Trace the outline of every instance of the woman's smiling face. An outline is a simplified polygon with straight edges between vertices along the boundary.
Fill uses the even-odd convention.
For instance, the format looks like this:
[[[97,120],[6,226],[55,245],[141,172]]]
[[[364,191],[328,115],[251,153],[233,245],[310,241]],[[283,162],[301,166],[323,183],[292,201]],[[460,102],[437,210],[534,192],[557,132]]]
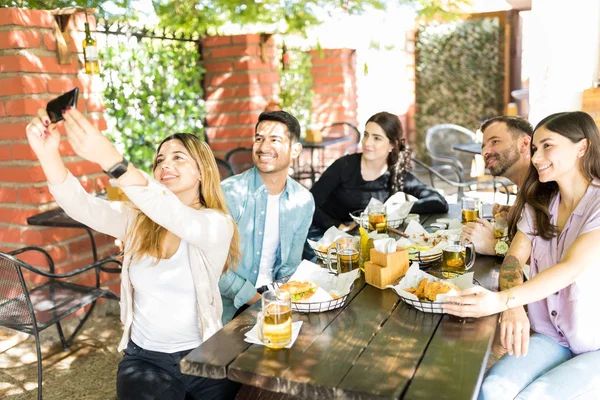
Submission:
[[[585,140],[575,143],[564,136],[542,127],[534,132],[532,143],[532,163],[538,172],[540,182],[544,182],[559,181],[568,178],[574,174],[579,174],[581,167],[580,159],[585,152],[586,144]]]
[[[174,139],[163,143],[156,156],[154,172],[154,178],[170,189],[174,194],[179,195],[186,192],[194,192],[198,195],[201,176],[197,163],[184,146],[179,140]]]
[[[391,143],[384,130],[375,122],[368,122],[365,127],[364,135],[362,141],[362,157],[366,160],[370,161],[379,160],[386,160],[389,153],[393,148],[393,144]]]

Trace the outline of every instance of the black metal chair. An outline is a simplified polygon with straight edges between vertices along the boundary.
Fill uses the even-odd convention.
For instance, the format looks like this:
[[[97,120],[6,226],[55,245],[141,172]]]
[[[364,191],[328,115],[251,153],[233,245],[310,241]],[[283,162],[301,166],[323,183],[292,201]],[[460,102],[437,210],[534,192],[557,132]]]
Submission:
[[[220,178],[221,181],[229,177],[234,175],[234,172],[230,164],[226,161],[216,157],[216,161],[219,172]]]
[[[320,174],[334,161],[344,155],[356,153],[359,149],[361,135],[359,130],[354,124],[345,121],[335,122],[325,126],[321,130],[321,137],[326,138],[349,137],[349,139],[338,144],[327,147],[327,155],[325,151],[321,151],[320,158],[320,165],[315,168]]]
[[[0,252],[0,326],[6,327],[35,336],[36,343],[38,376],[38,399],[42,399],[42,362],[39,333],[52,325],[56,325],[63,349],[67,350],[72,341],[93,311],[96,302],[99,298],[120,299],[117,295],[111,291],[100,288],[100,272],[120,273],[121,260],[111,258],[107,258],[64,274],[54,274],[54,263],[50,255],[43,249],[36,247],[27,247],[8,253]],[[65,339],[60,321],[87,305],[91,305],[77,326],[71,336]],[[41,252],[48,262],[48,272],[39,269],[14,257],[29,251],[36,251]],[[95,269],[96,283],[95,287],[86,286],[58,280],[75,276],[91,269]],[[35,274],[50,278],[46,282],[32,289],[27,288],[22,269],[27,270]],[[107,262],[118,264],[117,268],[106,267]]]
[[[254,165],[252,158],[252,148],[238,147],[228,152],[225,157],[225,161],[229,164],[235,174],[238,174],[247,170],[253,167]]]
[[[457,188],[457,199],[460,200],[464,195],[464,189],[466,188],[470,190],[473,186],[479,187],[480,186],[493,189],[495,194],[497,189],[501,187],[504,188],[506,196],[506,204],[509,204],[510,198],[510,192],[506,180],[496,179],[496,178],[484,180],[478,180],[465,182],[461,180],[461,176],[454,168],[449,170],[456,175],[457,180],[452,180],[437,170],[417,159],[412,158],[413,163],[423,169],[427,170],[430,175],[432,187],[435,187],[434,182],[434,176],[447,184]]]
[[[464,183],[466,168],[470,171],[474,155],[454,150],[451,146],[461,143],[468,143],[475,142],[475,134],[471,131],[461,126],[453,124],[440,124],[434,126],[427,130],[426,134],[425,143],[431,162],[431,166],[435,169],[443,165],[448,165],[461,175],[461,179]]]

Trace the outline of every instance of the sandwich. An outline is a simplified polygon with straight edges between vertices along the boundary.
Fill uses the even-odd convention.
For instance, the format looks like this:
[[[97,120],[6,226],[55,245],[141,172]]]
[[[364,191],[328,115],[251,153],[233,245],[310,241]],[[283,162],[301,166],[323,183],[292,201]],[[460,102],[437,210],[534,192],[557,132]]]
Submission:
[[[316,291],[318,288],[318,284],[311,282],[290,281],[283,284],[279,287],[280,290],[287,291],[291,294],[291,298],[292,302],[299,302],[308,300]]]

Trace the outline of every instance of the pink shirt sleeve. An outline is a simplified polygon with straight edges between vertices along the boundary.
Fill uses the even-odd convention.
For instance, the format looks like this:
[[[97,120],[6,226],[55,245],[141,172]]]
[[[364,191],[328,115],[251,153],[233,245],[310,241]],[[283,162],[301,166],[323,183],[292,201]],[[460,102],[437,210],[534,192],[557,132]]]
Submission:
[[[533,209],[528,205],[526,205],[520,219],[517,224],[517,230],[521,232],[525,235],[532,241],[534,237],[533,233],[535,232],[535,227]]]

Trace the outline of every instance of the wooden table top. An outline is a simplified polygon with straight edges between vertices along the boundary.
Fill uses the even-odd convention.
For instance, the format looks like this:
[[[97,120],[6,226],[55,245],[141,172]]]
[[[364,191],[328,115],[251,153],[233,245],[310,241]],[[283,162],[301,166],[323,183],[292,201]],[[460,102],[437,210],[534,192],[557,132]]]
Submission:
[[[192,352],[180,364],[183,373],[213,378],[229,378],[235,381],[275,392],[285,393],[309,399],[343,398],[424,399],[437,398],[460,399],[476,398],[491,348],[497,324],[497,316],[464,320],[446,315],[423,313],[407,305],[391,290],[381,290],[366,284],[362,278],[357,280],[345,306],[328,312],[306,314],[294,313],[294,320],[304,321],[298,338],[291,349],[271,350],[263,346],[243,342],[244,334],[254,326],[259,303],[251,307]],[[474,266],[475,278],[483,286],[496,291],[500,262],[496,257],[478,257]],[[422,216],[422,225],[427,225],[443,215]],[[452,208],[451,217],[457,212]]]

